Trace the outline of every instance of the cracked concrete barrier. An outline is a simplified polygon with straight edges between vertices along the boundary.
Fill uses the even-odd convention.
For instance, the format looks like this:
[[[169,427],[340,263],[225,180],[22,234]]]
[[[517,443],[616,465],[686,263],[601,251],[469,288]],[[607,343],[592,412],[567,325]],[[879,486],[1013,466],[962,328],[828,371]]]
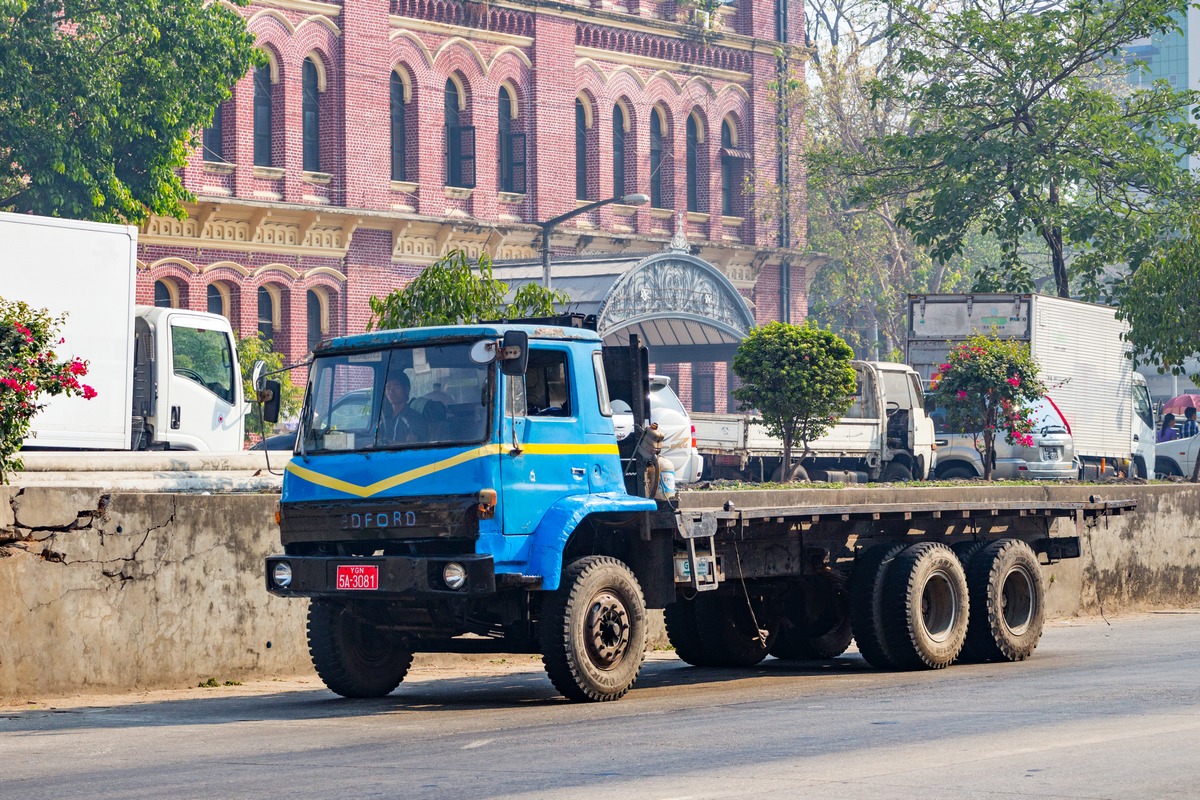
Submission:
[[[263,558],[280,550],[274,516],[278,494],[167,494],[116,492],[94,488],[0,487],[0,700],[15,702],[47,695],[193,686],[211,676],[221,681],[312,674],[304,633],[307,603],[273,597],[264,589]],[[1134,498],[1140,506],[1135,514],[1104,520],[1083,532],[1083,557],[1049,566],[1048,610],[1054,617],[1200,605],[1200,487],[1189,485],[1119,486],[1097,487],[961,487],[934,489],[860,489],[838,491],[837,502],[964,500],[972,496],[1084,501],[1090,493],[1109,499]],[[702,505],[717,493],[685,493],[684,504]],[[803,498],[808,502],[829,502],[829,490]],[[770,494],[764,504],[785,505],[783,494]]]
[[[107,494],[99,490],[0,487],[0,568],[0,698],[17,701],[42,694],[192,686],[212,676],[222,680],[303,673],[311,669],[304,634],[306,604],[272,597],[264,588],[263,559],[280,548],[274,518],[278,495]]]

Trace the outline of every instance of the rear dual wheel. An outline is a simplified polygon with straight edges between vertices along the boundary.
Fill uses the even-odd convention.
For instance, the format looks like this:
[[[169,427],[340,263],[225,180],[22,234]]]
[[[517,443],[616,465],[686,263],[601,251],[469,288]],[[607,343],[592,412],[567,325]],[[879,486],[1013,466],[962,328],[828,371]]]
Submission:
[[[970,622],[964,655],[971,660],[988,661],[1019,661],[1028,658],[1036,648],[1043,630],[1045,611],[1045,595],[1037,556],[1025,541],[1007,539],[990,543],[971,556],[967,566],[967,576],[970,589]]]
[[[942,668],[952,663],[963,647],[969,620],[969,602],[966,578],[961,562],[950,548],[940,543],[924,542],[912,545],[885,543],[874,546],[857,559],[851,583],[850,600],[854,636],[861,654],[873,666],[883,669]]]
[[[806,577],[796,584],[784,601],[779,632],[770,649],[771,656],[787,660],[826,659],[839,656],[847,649],[852,637],[849,600],[843,581],[827,572]]]

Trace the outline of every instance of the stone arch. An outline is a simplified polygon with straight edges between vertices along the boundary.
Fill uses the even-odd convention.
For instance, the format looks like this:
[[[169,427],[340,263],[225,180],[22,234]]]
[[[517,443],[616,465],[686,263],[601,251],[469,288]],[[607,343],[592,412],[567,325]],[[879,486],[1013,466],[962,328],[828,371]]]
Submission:
[[[482,78],[486,77],[488,70],[487,62],[474,44],[461,37],[453,37],[445,42],[439,47],[434,55],[433,64],[435,68],[443,71],[448,75],[453,72],[458,71],[469,77]]]
[[[246,23],[247,29],[261,37],[263,32],[254,29],[258,27],[263,27],[273,23],[279,26],[285,35],[290,36],[295,33],[296,28],[286,16],[276,9],[268,8],[254,12]]]
[[[306,18],[296,25],[295,30],[298,32],[310,25],[323,28],[329,33],[336,37],[341,37],[341,30],[331,19],[324,15],[320,14],[315,14]]]
[[[414,55],[419,53],[426,69],[433,68],[434,56],[420,38],[412,31],[398,30],[392,32],[390,38],[392,49],[392,62],[406,62],[411,64],[416,61]]]
[[[487,68],[489,72],[495,69],[497,63],[503,58],[510,57],[523,64],[526,69],[532,69],[533,64],[528,55],[518,48],[511,45],[500,47],[493,56]]]
[[[229,261],[221,261],[210,264],[201,271],[205,274],[227,270],[232,272],[243,278],[248,278],[251,274],[250,270],[244,266],[235,262]]]

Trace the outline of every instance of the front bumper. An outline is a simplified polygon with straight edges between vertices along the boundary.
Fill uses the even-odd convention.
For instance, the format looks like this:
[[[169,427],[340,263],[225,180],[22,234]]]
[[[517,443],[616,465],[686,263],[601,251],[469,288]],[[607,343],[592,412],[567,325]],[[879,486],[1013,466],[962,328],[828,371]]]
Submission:
[[[469,597],[492,594],[496,591],[495,571],[492,556],[470,554],[453,556],[379,556],[365,557],[343,556],[271,556],[266,559],[265,576],[268,591],[279,596],[292,597],[300,596],[315,597],[335,596],[361,599],[392,598],[404,596]],[[338,567],[376,567],[378,587],[369,589],[339,589],[337,579]],[[444,567],[451,562],[462,565],[467,579],[460,589],[450,589],[442,579]],[[291,568],[292,580],[286,588],[277,586],[273,578],[275,564],[286,562]]]

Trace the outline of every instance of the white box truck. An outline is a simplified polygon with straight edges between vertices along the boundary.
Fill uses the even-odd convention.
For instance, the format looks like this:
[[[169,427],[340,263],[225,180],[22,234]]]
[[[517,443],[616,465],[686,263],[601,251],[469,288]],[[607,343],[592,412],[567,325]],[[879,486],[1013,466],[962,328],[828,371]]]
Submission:
[[[53,397],[34,419],[25,449],[141,450],[168,449],[230,452],[243,450],[245,407],[233,333],[229,321],[220,315],[178,309],[135,306],[137,229],[133,227],[0,212],[0,297],[48,310],[53,316],[68,315],[59,332],[66,341],[59,348],[59,356],[75,355],[90,362],[87,382],[97,390],[96,398]]]
[[[1049,393],[1068,423],[1083,477],[1121,471],[1146,477],[1155,464],[1154,421],[1144,380],[1133,370],[1129,344],[1123,339],[1129,325],[1116,319],[1113,307],[1036,294],[916,294],[908,296],[907,361],[927,382],[952,349],[977,332],[1027,342]]]

